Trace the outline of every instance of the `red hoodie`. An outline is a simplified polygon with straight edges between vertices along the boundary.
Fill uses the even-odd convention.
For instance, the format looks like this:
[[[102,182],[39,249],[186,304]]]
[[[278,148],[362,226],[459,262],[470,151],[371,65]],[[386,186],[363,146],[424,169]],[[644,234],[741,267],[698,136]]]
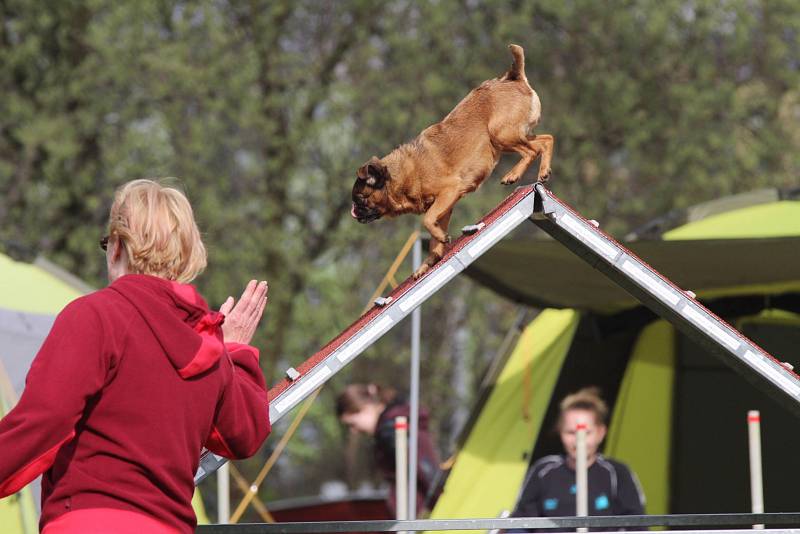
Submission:
[[[43,472],[41,527],[69,511],[101,508],[131,511],[147,515],[182,532],[192,532],[197,522],[190,503],[202,445],[229,459],[254,455],[270,431],[265,383],[258,362],[258,350],[246,345],[223,343],[220,326],[224,316],[211,310],[193,287],[146,275],[125,275],[106,288],[71,302],[59,315],[28,373],[25,390],[18,404],[0,423],[0,498],[14,493]]]

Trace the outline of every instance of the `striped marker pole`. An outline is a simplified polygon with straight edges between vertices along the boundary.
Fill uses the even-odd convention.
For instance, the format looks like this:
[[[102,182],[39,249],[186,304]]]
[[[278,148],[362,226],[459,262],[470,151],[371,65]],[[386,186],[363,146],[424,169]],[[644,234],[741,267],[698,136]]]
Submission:
[[[406,417],[402,416],[397,416],[394,421],[395,435],[395,442],[396,486],[395,490],[396,498],[396,515],[398,520],[403,520],[407,519],[408,505],[408,449],[408,441],[407,437],[408,427],[408,422]]]
[[[763,485],[760,427],[760,412],[756,410],[750,410],[747,415],[749,444],[750,476],[751,490],[751,505],[753,513],[764,513]],[[753,529],[764,529],[764,524],[753,525]]]
[[[584,517],[588,516],[588,465],[586,435],[586,425],[580,422],[576,427],[576,516],[580,517]],[[582,527],[577,529],[578,532],[588,532],[587,528]]]
[[[229,487],[230,483],[230,466],[227,462],[217,470],[217,497],[218,507],[217,522],[220,524],[228,524],[230,521],[230,491]]]

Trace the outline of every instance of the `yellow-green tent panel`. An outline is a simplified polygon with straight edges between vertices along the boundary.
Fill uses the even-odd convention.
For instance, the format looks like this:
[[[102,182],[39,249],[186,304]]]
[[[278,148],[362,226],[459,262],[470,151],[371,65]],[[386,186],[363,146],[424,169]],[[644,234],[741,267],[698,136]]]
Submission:
[[[15,261],[0,253],[0,308],[15,310],[23,312],[43,314],[56,314],[70,302],[83,294],[73,286],[51,274],[37,265]]]
[[[662,319],[647,326],[640,335],[635,345],[620,388],[610,424],[604,452],[608,456],[624,462],[637,474],[647,500],[646,511],[651,514],[667,514],[669,503],[669,482],[673,385],[675,376],[674,328]]]
[[[496,517],[513,507],[528,465],[529,455],[534,445],[557,378],[577,326],[579,314],[572,310],[545,310],[526,328],[497,381],[463,448],[459,452],[443,492],[432,513],[431,518],[453,518]]]
[[[663,238],[667,240],[720,239],[735,239],[750,238],[759,239],[781,237],[796,236],[800,235],[800,201],[780,201],[769,203],[759,204],[709,216],[664,233]]]

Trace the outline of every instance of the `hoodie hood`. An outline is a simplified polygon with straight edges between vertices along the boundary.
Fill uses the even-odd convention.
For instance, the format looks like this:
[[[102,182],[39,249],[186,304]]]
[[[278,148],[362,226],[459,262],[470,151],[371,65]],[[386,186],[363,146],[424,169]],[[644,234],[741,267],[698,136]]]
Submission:
[[[224,352],[224,347],[221,326],[225,319],[221,313],[209,310],[208,305],[193,286],[172,281],[149,275],[129,274],[119,278],[110,285],[109,289],[120,294],[134,306],[148,325],[162,347],[167,357],[181,377],[185,379],[195,376],[209,369],[219,360]]]

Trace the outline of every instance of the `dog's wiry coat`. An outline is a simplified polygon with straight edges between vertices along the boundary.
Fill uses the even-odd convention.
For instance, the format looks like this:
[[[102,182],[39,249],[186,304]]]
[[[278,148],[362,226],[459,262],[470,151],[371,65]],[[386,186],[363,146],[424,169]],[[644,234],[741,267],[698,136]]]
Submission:
[[[414,274],[418,278],[441,258],[450,239],[447,230],[454,205],[464,195],[477,189],[493,170],[504,152],[517,152],[522,158],[500,181],[504,184],[511,184],[517,181],[533,161],[541,155],[538,181],[548,180],[553,147],[553,137],[549,135],[535,135],[531,133],[540,120],[541,102],[525,76],[523,49],[516,45],[509,45],[514,60],[511,68],[501,77],[485,81],[471,92],[440,122],[425,129],[414,140],[402,145],[381,159],[374,157],[359,169],[353,191],[352,215],[360,222],[370,222],[384,216],[393,216],[409,213],[423,214],[423,224],[432,237],[429,257]]]

